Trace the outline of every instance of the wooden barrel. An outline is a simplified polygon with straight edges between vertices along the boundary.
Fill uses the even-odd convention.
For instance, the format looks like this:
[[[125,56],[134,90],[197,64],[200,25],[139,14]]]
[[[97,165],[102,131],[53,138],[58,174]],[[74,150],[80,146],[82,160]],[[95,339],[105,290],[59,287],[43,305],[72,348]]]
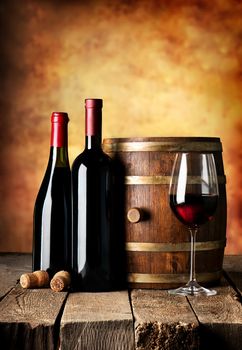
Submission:
[[[172,288],[182,285],[189,280],[190,248],[190,235],[187,228],[179,222],[172,212],[169,205],[168,192],[172,166],[177,152],[209,152],[214,154],[219,184],[219,201],[214,220],[202,225],[197,235],[196,250],[196,266],[197,280],[205,285],[212,285],[218,283],[222,273],[222,267],[226,237],[226,194],[224,170],[222,156],[222,145],[219,138],[193,137],[157,137],[153,138],[119,138],[105,139],[103,143],[103,150],[124,166],[124,214],[123,218],[127,267],[127,275],[128,285],[132,288]]]

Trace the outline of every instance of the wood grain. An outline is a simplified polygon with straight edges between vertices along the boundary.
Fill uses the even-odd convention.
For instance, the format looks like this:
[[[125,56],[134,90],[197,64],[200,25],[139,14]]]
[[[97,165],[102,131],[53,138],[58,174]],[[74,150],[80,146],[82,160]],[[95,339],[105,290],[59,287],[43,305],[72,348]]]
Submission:
[[[234,255],[229,255],[231,256],[225,256],[224,259],[223,267],[225,271],[226,275],[226,276],[229,280],[230,283],[235,287],[237,292],[239,293],[241,298],[242,298],[242,255],[238,256]]]
[[[49,289],[35,289],[27,290],[22,288],[18,284],[0,303],[0,323],[1,345],[2,349],[36,349],[40,350],[55,349],[58,341],[58,317],[67,294],[65,293],[57,293],[53,292]]]
[[[64,311],[61,323],[60,337],[61,341],[61,349],[66,350],[78,349],[95,350],[134,350],[133,320],[127,291],[120,292],[102,293],[74,293],[69,295]]]
[[[7,294],[16,284],[20,277],[22,273],[29,272],[31,271],[31,254],[17,254],[1,253],[0,256],[0,301],[3,296]]]
[[[133,290],[131,293],[131,299],[135,321],[135,341],[137,350],[150,350],[167,349],[165,350],[199,349],[199,343],[198,322],[186,299],[182,297],[170,296],[167,291],[153,290]]]
[[[242,256],[225,256],[224,263],[224,269],[230,277],[227,282],[224,278],[221,284],[217,289],[218,295],[211,297],[189,297],[169,296],[167,291],[157,290],[135,290],[131,291],[130,299],[132,303],[133,316],[127,291],[105,293],[77,293],[69,294],[66,304],[67,293],[56,293],[48,289],[23,290],[19,285],[13,287],[19,277],[20,273],[30,270],[31,255],[18,254],[0,254],[1,290],[8,290],[8,284],[11,291],[3,297],[0,303],[0,348],[6,350],[57,349],[60,336],[61,349],[68,350],[76,349],[87,350],[152,350],[213,349],[240,350],[242,342],[242,307],[238,293],[241,288]],[[229,282],[233,281],[232,287]]]
[[[222,286],[217,288],[216,289],[218,294],[214,296],[210,297],[201,296],[197,297],[188,297],[190,303],[200,323],[201,345],[201,349],[216,349],[237,350],[241,349],[242,339],[242,306],[236,295],[234,289],[228,285],[226,281],[222,278]]]

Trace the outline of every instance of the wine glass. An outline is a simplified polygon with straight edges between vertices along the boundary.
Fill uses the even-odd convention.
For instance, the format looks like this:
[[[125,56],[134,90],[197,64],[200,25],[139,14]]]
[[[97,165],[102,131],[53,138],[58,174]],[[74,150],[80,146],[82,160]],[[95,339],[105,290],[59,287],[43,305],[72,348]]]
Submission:
[[[209,296],[214,295],[218,292],[200,286],[196,280],[195,269],[195,247],[196,235],[200,226],[213,218],[217,206],[219,191],[215,163],[213,154],[209,153],[189,152],[185,153],[177,153],[173,167],[169,190],[170,206],[175,215],[183,224],[187,226],[191,236],[190,274],[190,278],[187,284],[182,287],[167,291],[171,294],[180,295],[204,295]]]

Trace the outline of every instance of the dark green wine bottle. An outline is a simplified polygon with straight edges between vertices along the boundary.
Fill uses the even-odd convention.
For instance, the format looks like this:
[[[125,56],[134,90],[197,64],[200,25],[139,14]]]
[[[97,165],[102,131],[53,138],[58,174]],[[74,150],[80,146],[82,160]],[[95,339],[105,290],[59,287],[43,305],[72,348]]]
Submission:
[[[36,199],[34,211],[33,234],[33,270],[46,270],[50,276],[61,270],[66,270],[70,271],[71,267],[71,232],[72,228],[71,197],[71,175],[68,156],[67,126],[69,121],[67,113],[59,112],[53,112],[51,118],[52,127],[51,130],[51,143],[49,161],[43,180]]]
[[[84,151],[75,160],[72,167],[73,211],[73,267],[75,279],[75,287],[77,290],[93,292],[104,291],[108,291],[114,289],[112,273],[112,253],[113,255],[112,242],[113,235],[112,228],[112,217],[111,213],[112,205],[112,183],[113,179],[112,170],[112,161],[110,157],[102,151],[101,144],[102,104],[102,99],[88,99],[85,101],[86,113],[86,143]]]

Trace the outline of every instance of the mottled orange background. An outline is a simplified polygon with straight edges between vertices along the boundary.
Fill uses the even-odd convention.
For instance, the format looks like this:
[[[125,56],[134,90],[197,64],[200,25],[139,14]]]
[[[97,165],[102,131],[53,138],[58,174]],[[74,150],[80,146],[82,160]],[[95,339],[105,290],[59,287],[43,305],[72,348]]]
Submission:
[[[2,56],[1,65],[1,145],[0,149],[1,163],[0,181],[1,191],[0,214],[0,251],[31,252],[32,236],[32,215],[35,197],[45,170],[49,153],[50,115],[52,111],[68,111],[71,120],[69,127],[69,153],[71,162],[83,148],[84,132],[84,115],[83,102],[85,97],[99,97],[104,99],[103,137],[159,136],[216,136],[222,138],[224,162],[227,179],[228,206],[227,253],[242,253],[242,111],[242,1],[231,0],[119,1],[70,1],[2,0],[0,5],[2,30],[1,41]]]

